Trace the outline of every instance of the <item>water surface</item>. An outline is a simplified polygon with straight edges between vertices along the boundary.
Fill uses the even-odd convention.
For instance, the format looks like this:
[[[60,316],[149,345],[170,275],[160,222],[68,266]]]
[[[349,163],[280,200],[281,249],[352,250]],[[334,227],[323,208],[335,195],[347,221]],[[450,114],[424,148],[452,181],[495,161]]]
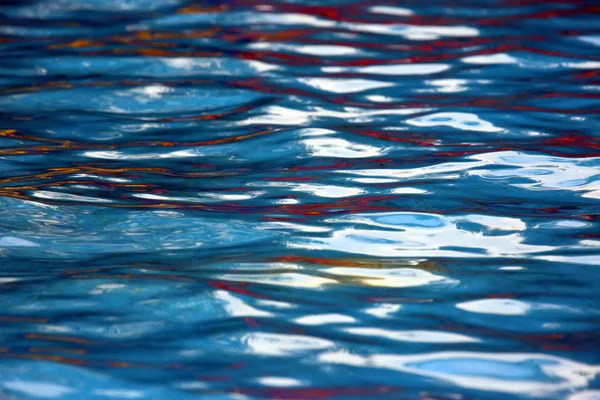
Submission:
[[[438,399],[554,399],[591,400],[599,398],[600,324],[600,134],[600,9],[592,1],[482,0],[449,1],[253,0],[191,2],[182,0],[8,0],[0,8],[0,399]]]

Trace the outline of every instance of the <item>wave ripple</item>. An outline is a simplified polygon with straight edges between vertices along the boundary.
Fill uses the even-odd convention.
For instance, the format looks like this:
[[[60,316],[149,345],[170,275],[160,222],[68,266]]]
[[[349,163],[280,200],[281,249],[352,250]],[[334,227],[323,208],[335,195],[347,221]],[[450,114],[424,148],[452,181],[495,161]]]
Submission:
[[[0,399],[351,399],[598,399],[600,395],[600,219],[600,67],[598,6],[584,0],[472,0],[450,3],[441,1],[309,0],[6,0],[0,10]]]

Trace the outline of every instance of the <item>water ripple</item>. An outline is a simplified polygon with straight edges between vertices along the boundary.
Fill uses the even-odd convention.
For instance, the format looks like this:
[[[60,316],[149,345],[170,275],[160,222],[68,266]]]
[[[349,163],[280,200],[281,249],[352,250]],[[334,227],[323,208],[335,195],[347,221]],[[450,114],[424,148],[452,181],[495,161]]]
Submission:
[[[598,6],[589,1],[487,0],[410,2],[337,0],[233,1],[143,0],[7,0],[0,8],[0,301],[0,399],[315,399],[319,398],[456,399],[597,399],[600,386],[599,351],[600,180]]]

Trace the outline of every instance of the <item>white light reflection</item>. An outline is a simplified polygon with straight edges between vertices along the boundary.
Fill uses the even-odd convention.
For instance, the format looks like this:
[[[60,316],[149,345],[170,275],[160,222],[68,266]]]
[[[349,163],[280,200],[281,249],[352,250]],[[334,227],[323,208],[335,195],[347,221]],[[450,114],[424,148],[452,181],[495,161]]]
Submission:
[[[339,25],[351,31],[362,32],[367,32],[388,35],[395,35],[402,36],[410,40],[434,40],[443,37],[472,37],[479,36],[480,33],[478,29],[467,26],[442,26],[412,25],[396,24],[392,25],[380,24],[356,23],[343,23]]]
[[[281,334],[258,332],[246,333],[241,339],[242,343],[245,343],[249,352],[255,354],[278,356],[283,356],[305,351],[326,349],[335,345],[332,341],[314,337],[295,335]]]
[[[308,184],[302,183],[302,184],[290,182],[253,182],[251,186],[272,187],[288,188],[292,191],[308,193],[318,197],[331,198],[342,198],[356,196],[365,193],[363,189],[344,186],[338,186],[318,184]],[[280,199],[278,202],[282,204],[289,203],[295,204],[297,201],[282,203]]]
[[[245,317],[269,317],[274,315],[272,313],[256,309],[250,306],[240,299],[234,296],[226,291],[218,290],[214,292],[213,296],[217,299],[225,303],[225,309],[229,315],[229,316],[234,317],[242,316]]]
[[[394,86],[394,83],[362,79],[323,78],[300,78],[297,80],[317,89],[333,93],[343,94],[348,93],[355,93],[368,90]]]
[[[430,90],[432,91],[442,93],[455,93],[462,92],[468,90],[468,87],[465,85],[470,81],[463,79],[439,79],[435,80],[429,80],[425,82],[435,88]]]
[[[322,353],[318,357],[320,362],[366,367],[383,368],[445,381],[462,388],[517,394],[526,393],[532,397],[544,398],[562,391],[569,392],[587,388],[600,372],[600,367],[576,362],[564,358],[542,354],[513,353],[493,354],[469,352],[444,352],[412,355],[379,354],[371,356],[362,356],[339,351]]]
[[[279,230],[282,229],[289,230],[295,232],[328,232],[333,230],[333,228],[324,226],[320,226],[306,225],[296,223],[279,221],[270,221],[269,224],[264,225],[257,229],[275,229]]]
[[[378,156],[384,154],[385,150],[372,146],[354,143],[348,141],[343,139],[335,138],[313,138],[311,139],[304,139],[302,142],[313,156],[320,157],[354,158],[364,158]]]
[[[358,321],[351,316],[340,314],[320,314],[318,315],[310,315],[298,318],[294,320],[295,323],[303,325],[322,325],[342,323],[354,323]]]
[[[406,8],[387,6],[373,6],[367,9],[372,13],[385,14],[389,15],[400,16],[407,16],[414,15],[414,12],[411,10]]]
[[[92,158],[96,158],[114,160],[144,160],[157,159],[178,158],[197,157],[201,155],[201,154],[194,150],[179,150],[170,152],[158,153],[133,153],[129,154],[121,151],[110,151],[89,151],[83,152],[83,156]]]
[[[465,57],[461,59],[464,62],[470,64],[478,64],[482,65],[497,64],[514,64],[518,62],[518,60],[511,56],[507,54],[503,53],[495,53],[497,54],[482,55],[478,55]]]
[[[301,381],[293,378],[285,377],[279,377],[270,376],[266,377],[261,377],[256,379],[260,384],[271,387],[291,387],[300,386],[304,383]]]
[[[556,190],[566,190],[576,192],[585,192],[581,195],[594,198],[595,191],[600,189],[600,182],[597,177],[599,173],[598,164],[600,157],[592,158],[566,158],[535,154],[530,154],[512,151],[473,155],[468,157],[485,165],[503,166],[512,168],[479,169],[467,172],[470,175],[497,181],[517,178],[521,180],[526,179],[531,183],[513,183],[509,181],[510,186],[539,191],[551,189]]]
[[[490,122],[482,120],[476,115],[471,113],[453,112],[442,112],[428,115],[407,120],[406,123],[411,125],[423,127],[442,126],[447,126],[462,130],[484,132],[500,132],[504,129],[495,126]]]
[[[254,42],[249,45],[248,48],[260,50],[279,51],[287,51],[310,55],[323,56],[340,56],[355,55],[359,53],[358,49],[353,47],[336,45],[301,45],[271,42]]]
[[[121,399],[136,399],[146,397],[146,393],[142,391],[125,389],[94,389],[94,394],[105,397]]]
[[[327,73],[358,73],[382,75],[427,75],[442,72],[449,69],[451,67],[446,64],[399,64],[395,65],[377,65],[362,67],[339,67],[335,66],[331,67],[322,67],[321,70]]]
[[[263,114],[248,118],[236,123],[241,126],[260,124],[270,124],[288,126],[295,126],[304,125],[321,118],[337,118],[347,121],[368,121],[370,117],[378,116],[397,115],[409,115],[429,111],[429,109],[419,108],[399,108],[377,109],[373,110],[354,107],[344,107],[342,111],[332,110],[321,107],[312,107],[307,111],[299,110],[278,106],[269,106],[262,109]]]
[[[252,199],[260,196],[264,192],[246,192],[243,195],[239,194],[235,195],[231,194],[207,193],[202,193],[202,197],[191,197],[169,196],[160,195],[149,193],[134,193],[130,196],[134,197],[152,200],[185,202],[194,203],[212,203],[222,201],[239,201]]]
[[[385,183],[390,183],[397,182],[397,180],[395,179],[375,178],[346,178],[347,180],[360,183],[372,184]]]
[[[364,97],[371,102],[382,103],[387,103],[397,101],[399,100],[388,96],[376,95],[368,95]]]
[[[397,288],[404,287],[413,287],[427,285],[436,282],[449,284],[456,284],[458,281],[439,276],[420,269],[406,268],[365,268],[343,267],[333,267],[321,271],[332,275],[346,278],[354,282],[369,286],[386,287],[393,287]]]
[[[389,318],[395,313],[401,310],[402,306],[399,304],[381,303],[372,307],[364,309],[363,312],[381,319]]]
[[[480,342],[479,339],[464,335],[449,332],[417,330],[395,331],[379,328],[359,327],[343,328],[345,332],[361,336],[369,336],[385,338],[397,341],[417,343],[473,343]]]
[[[423,194],[430,193],[427,191],[422,189],[416,188],[406,187],[402,187],[400,188],[396,188],[391,190],[391,193],[398,194]]]
[[[570,395],[567,400],[600,400],[600,390],[585,390],[580,392]]]
[[[586,256],[543,256],[539,257],[539,259],[552,262],[567,263],[585,265],[593,265],[600,266],[600,256],[596,255],[588,255]]]
[[[268,274],[264,273],[262,274],[252,274],[220,275],[219,278],[225,280],[234,281],[249,282],[286,287],[319,288],[325,285],[338,284],[335,280],[312,276],[307,274],[297,273],[286,273]]]
[[[470,301],[457,304],[456,307],[462,310],[477,313],[509,316],[526,315],[531,311],[532,307],[530,304],[520,301],[512,299],[482,299],[480,300]]]
[[[496,355],[464,352],[448,352],[409,356],[389,355],[375,355],[370,358],[371,365],[444,380],[463,388],[468,388],[518,394],[527,393],[536,397],[544,397],[553,392],[587,387],[600,370],[597,366],[592,366],[551,355],[510,353]]]
[[[297,306],[293,304],[285,302],[270,300],[257,300],[257,304],[264,306],[272,307],[274,308],[281,309],[285,309],[296,308]]]
[[[465,161],[467,162],[454,162],[423,166],[415,168],[399,169],[370,169],[338,170],[333,172],[378,178],[401,180],[432,178],[440,179],[450,177],[451,179],[460,175],[457,174],[463,173],[473,168],[485,165],[483,162]]]
[[[111,200],[93,197],[77,195],[65,193],[52,192],[50,191],[37,190],[32,192],[32,196],[40,198],[48,199],[53,200],[72,201],[83,202],[106,203],[112,203]]]
[[[102,180],[121,183],[126,183],[131,181],[129,180],[124,178],[120,178],[111,176],[105,176],[89,174],[75,174],[71,176],[74,178],[81,178]]]
[[[154,84],[156,85],[151,85],[139,88],[131,89],[130,92],[135,94],[142,95],[136,99],[142,102],[146,99],[143,98],[146,97],[153,99],[157,99],[161,98],[163,94],[175,91],[173,89],[168,87],[161,84]]]
[[[355,226],[346,226],[333,232],[330,237],[299,237],[287,243],[291,247],[334,251],[383,257],[420,257],[426,256],[457,257],[479,257],[483,254],[494,256],[514,256],[553,250],[554,246],[546,246],[525,244],[522,233],[526,228],[526,224],[519,219],[488,216],[483,215],[445,216],[422,213],[382,213],[378,214],[357,214],[352,216],[340,217],[328,220],[329,223],[363,224],[370,225],[370,229],[365,229]],[[484,230],[471,231],[464,227],[465,222],[478,225]],[[378,226],[385,229],[372,229]]]
[[[403,169],[388,169],[338,170],[334,172],[364,177],[404,180],[417,179],[456,179],[462,176],[476,176],[483,179],[527,190],[544,191],[548,189],[578,192],[580,196],[594,199],[600,197],[600,180],[598,180],[598,164],[600,157],[576,158],[566,158],[512,151],[485,153],[466,157],[464,162],[453,162]],[[496,127],[490,127],[484,124],[473,127],[477,130],[483,129],[495,131]],[[432,122],[441,124],[454,124],[458,121],[450,119]],[[419,120],[418,124],[424,124],[423,120]],[[525,180],[530,182],[521,183]]]
[[[40,245],[36,243],[29,240],[13,236],[2,236],[4,237],[0,237],[0,246],[7,247],[37,247]]]
[[[48,382],[32,381],[26,381],[18,379],[18,380],[6,381],[0,384],[6,389],[37,398],[60,398],[70,393],[74,393],[74,390],[66,386]]]

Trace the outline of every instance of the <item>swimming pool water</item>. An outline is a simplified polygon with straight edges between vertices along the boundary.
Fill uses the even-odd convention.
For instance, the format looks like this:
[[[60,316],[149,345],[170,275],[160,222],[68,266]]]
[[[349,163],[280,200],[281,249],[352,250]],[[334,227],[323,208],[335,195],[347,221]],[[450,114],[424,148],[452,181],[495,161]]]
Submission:
[[[243,0],[190,2],[186,0],[4,0],[0,14],[0,400],[49,399],[437,399],[600,399],[600,20],[596,3],[583,0],[403,0]]]

